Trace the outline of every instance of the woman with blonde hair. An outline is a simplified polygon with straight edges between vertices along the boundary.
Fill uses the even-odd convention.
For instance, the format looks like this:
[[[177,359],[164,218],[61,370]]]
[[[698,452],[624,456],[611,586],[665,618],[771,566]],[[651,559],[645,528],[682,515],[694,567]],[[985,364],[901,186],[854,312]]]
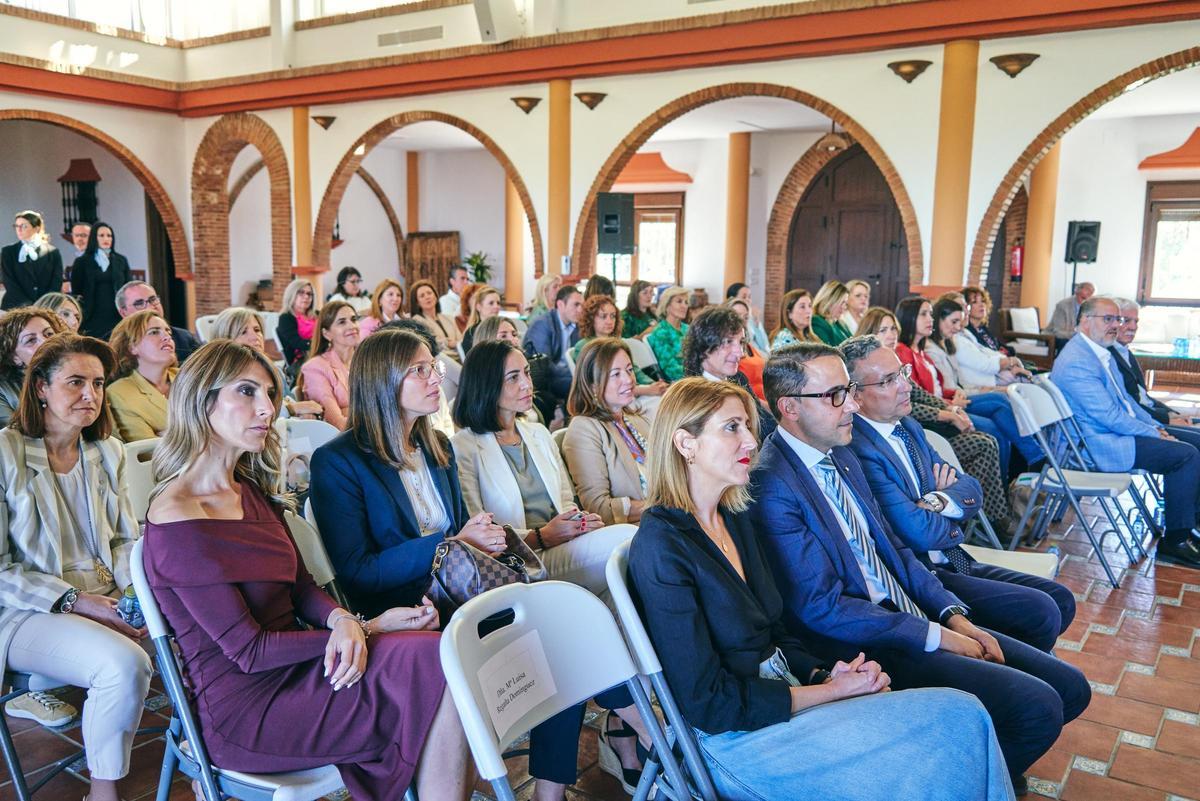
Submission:
[[[296,366],[302,363],[309,353],[317,321],[316,312],[316,294],[313,284],[307,279],[299,278],[290,282],[284,292],[281,304],[277,332],[283,352],[283,357],[289,366]]]
[[[784,294],[781,300],[778,326],[771,332],[771,346],[772,350],[801,342],[812,342],[819,341],[812,328],[813,308],[811,293],[805,289],[793,289]]]
[[[390,608],[370,619],[349,613],[315,585],[284,522],[282,513],[292,505],[280,481],[281,445],[273,424],[281,384],[268,359],[255,349],[227,340],[214,340],[188,359],[171,402],[171,423],[153,460],[159,481],[147,517],[144,557],[147,577],[164,617],[174,630],[212,761],[222,769],[271,772],[301,770],[334,763],[355,799],[390,800],[412,783],[423,798],[467,799],[474,780],[466,741],[440,670],[436,613],[430,607]]]
[[[360,319],[359,325],[361,337],[367,337],[385,323],[403,316],[404,296],[404,288],[396,279],[386,278],[377,285],[371,297],[368,316]]]
[[[521,337],[515,321],[510,318],[497,315],[480,321],[475,330],[473,345],[499,340],[509,342],[520,347],[521,343]]]
[[[108,387],[108,397],[121,439],[127,443],[158,437],[166,428],[169,396],[179,368],[171,328],[167,322],[154,311],[148,309],[123,318],[113,330],[109,343],[117,359],[116,378]]]
[[[340,430],[345,430],[349,403],[349,368],[360,339],[357,314],[349,303],[342,301],[331,301],[322,308],[308,357],[301,369],[300,391],[307,400],[317,401],[322,406],[325,420]]]
[[[720,798],[734,800],[837,797],[850,785],[859,801],[882,801],[919,795],[944,801],[1011,799],[1008,775],[987,712],[973,696],[952,690],[924,689],[885,693],[891,678],[861,653],[849,663],[822,664],[785,628],[783,602],[746,510],[751,501],[748,485],[756,447],[757,405],[746,391],[733,384],[689,377],[670,386],[660,406],[649,440],[647,505],[629,552],[629,578],[639,598],[646,627],[680,710],[694,730]],[[952,753],[945,761],[930,762],[925,755]]]
[[[847,306],[846,310],[839,319],[846,329],[852,335],[856,334],[861,320],[870,307],[870,300],[871,288],[869,283],[860,279],[854,279],[845,283],[848,291]]]
[[[477,326],[484,320],[498,315],[502,307],[502,300],[499,291],[489,285],[476,285],[477,287],[471,295],[469,301],[470,312],[462,340],[462,349],[464,354],[469,351],[474,343],[474,339]]]
[[[229,339],[248,346],[265,355],[266,349],[263,318],[257,311],[244,307],[229,307],[219,314],[212,327],[212,339]],[[322,405],[314,401],[295,400],[286,396],[291,390],[288,373],[284,372],[280,375],[284,385],[283,407],[291,417],[318,417],[323,414]]]
[[[645,340],[654,353],[664,378],[670,382],[682,378],[684,374],[682,351],[683,342],[689,328],[685,320],[690,310],[688,289],[678,286],[671,286],[664,290],[659,299],[657,310],[658,323]]]
[[[527,313],[527,323],[531,324],[540,316],[555,308],[555,299],[562,284],[562,275],[546,272],[538,280],[535,285],[533,300]]]
[[[67,330],[73,333],[78,333],[82,322],[82,311],[79,303],[73,296],[60,292],[50,292],[42,296],[34,303],[33,307],[46,309],[55,312]]]
[[[440,351],[456,352],[461,334],[453,318],[442,311],[441,304],[434,284],[427,280],[418,280],[412,284],[410,291],[410,316],[425,325],[434,336]]]
[[[825,283],[818,291],[813,300],[813,315],[812,324],[813,332],[820,341],[835,347],[851,336],[851,332],[840,319],[849,307],[849,289],[840,281],[832,280]]]
[[[21,307],[0,315],[0,428],[7,425],[18,406],[26,369],[39,347],[52,337],[67,330],[60,317],[48,309],[33,307]]]

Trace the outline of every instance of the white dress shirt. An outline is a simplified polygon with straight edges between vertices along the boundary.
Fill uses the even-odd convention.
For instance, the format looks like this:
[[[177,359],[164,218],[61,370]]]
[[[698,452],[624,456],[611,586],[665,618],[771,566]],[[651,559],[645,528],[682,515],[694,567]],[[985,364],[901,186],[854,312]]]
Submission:
[[[453,318],[461,313],[461,297],[452,290],[450,290],[439,298],[439,303],[440,313]]]
[[[1113,372],[1111,363],[1112,354],[1081,331],[1079,334],[1101,362],[1102,368],[1108,379],[1116,387],[1118,395],[1128,415],[1136,419],[1136,415],[1129,401],[1127,393],[1122,383],[1118,382]]]

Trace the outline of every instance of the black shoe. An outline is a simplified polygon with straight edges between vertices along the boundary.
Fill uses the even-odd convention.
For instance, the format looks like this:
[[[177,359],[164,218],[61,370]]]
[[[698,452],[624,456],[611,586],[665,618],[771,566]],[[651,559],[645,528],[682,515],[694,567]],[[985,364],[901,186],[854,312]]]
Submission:
[[[1164,563],[1196,568],[1200,568],[1200,540],[1189,537],[1169,540],[1165,537],[1158,543],[1156,560]]]
[[[1023,775],[1019,775],[1011,777],[1014,790],[1014,794],[1018,797],[1022,797],[1027,795],[1029,791],[1028,782],[1027,778]]]

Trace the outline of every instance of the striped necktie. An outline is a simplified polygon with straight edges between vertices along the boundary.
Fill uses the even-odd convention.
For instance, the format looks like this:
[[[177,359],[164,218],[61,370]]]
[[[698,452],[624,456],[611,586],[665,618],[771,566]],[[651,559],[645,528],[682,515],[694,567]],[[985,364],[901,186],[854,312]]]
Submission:
[[[883,565],[861,518],[854,513],[849,491],[831,458],[827,455],[817,465],[825,485],[826,495],[851,533],[851,543],[858,559],[865,571],[886,589],[889,597],[899,610],[924,620],[929,619],[899,585],[892,573]]]
[[[897,424],[892,435],[899,439],[903,445],[908,456],[915,475],[918,481],[918,492],[922,497],[930,491],[915,442],[907,430],[901,424]],[[971,563],[972,559],[961,547],[956,545],[941,550],[956,572],[965,575],[972,575]]]

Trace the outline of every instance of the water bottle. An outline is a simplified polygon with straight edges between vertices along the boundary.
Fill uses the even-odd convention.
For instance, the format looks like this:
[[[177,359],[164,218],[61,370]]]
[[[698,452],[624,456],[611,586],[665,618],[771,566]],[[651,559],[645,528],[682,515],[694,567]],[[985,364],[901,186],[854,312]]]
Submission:
[[[1061,564],[1060,548],[1057,545],[1048,546],[1046,553],[1054,555],[1056,561],[1055,565],[1054,574],[1057,577]]]
[[[118,613],[127,624],[136,629],[142,628],[147,625],[133,586],[131,585],[125,589],[124,593],[117,606]]]

